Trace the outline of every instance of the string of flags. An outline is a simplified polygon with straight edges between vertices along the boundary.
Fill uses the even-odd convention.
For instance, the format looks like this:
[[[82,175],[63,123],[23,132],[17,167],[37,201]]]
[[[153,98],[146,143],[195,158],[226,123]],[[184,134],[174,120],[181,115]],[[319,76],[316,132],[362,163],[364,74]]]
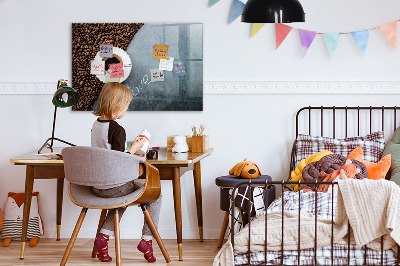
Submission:
[[[397,44],[398,20],[378,26],[378,27],[348,32],[339,32],[325,33],[295,28],[284,24],[275,23],[276,47],[277,50],[281,44],[292,30],[297,30],[299,34],[301,47],[302,47],[302,58],[304,58],[307,52],[317,35],[322,35],[326,45],[330,57],[332,58],[338,46],[341,36],[345,34],[351,34],[362,54],[365,55],[368,45],[371,30],[380,30],[394,50],[397,50]],[[229,19],[229,25],[231,23],[241,16],[245,4],[239,0],[233,0],[232,7]],[[252,23],[252,29],[251,38],[253,38],[263,27],[267,23]],[[211,7],[221,0],[210,0],[209,8]]]

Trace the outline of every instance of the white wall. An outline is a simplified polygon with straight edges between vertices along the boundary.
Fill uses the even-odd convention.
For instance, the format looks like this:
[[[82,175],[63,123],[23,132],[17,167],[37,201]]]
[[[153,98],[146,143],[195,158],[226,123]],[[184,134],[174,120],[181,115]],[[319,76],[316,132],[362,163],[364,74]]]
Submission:
[[[274,50],[275,43],[273,25],[267,25],[252,39],[248,38],[251,32],[250,25],[236,21],[231,25],[227,24],[231,0],[222,0],[209,10],[207,0],[132,0],[118,1],[114,8],[106,8],[110,1],[54,1],[0,0],[0,47],[2,62],[0,69],[0,82],[7,83],[30,82],[55,82],[60,78],[71,78],[71,22],[204,22],[204,80],[208,82],[219,81],[399,81],[399,53],[392,50],[379,31],[372,31],[367,53],[363,58],[351,36],[343,36],[334,59],[330,60],[321,36],[317,37],[305,59],[301,59],[297,30],[291,33],[278,51]],[[306,94],[291,94],[224,95],[204,94],[204,112],[130,112],[120,122],[127,130],[128,138],[133,138],[144,127],[153,133],[153,145],[165,146],[167,136],[178,133],[189,134],[192,124],[205,123],[215,152],[202,162],[203,204],[205,238],[218,238],[223,215],[219,208],[219,192],[214,182],[215,177],[226,174],[235,163],[247,157],[259,165],[263,174],[270,174],[276,181],[284,178],[288,170],[290,147],[294,137],[294,114],[300,107],[311,105],[398,105],[399,95],[373,95],[353,94],[339,95],[334,93],[330,95]],[[52,114],[51,95],[0,95],[0,207],[4,207],[7,191],[23,192],[25,172],[24,166],[14,166],[8,162],[9,158],[38,148],[51,133]],[[399,2],[386,0],[378,2],[370,0],[338,1],[332,2],[309,0],[302,0],[307,22],[293,26],[322,32],[356,30],[375,26],[398,19]],[[90,112],[75,112],[59,109],[56,136],[79,145],[89,145],[91,124],[95,118]],[[34,190],[40,192],[40,209],[46,228],[46,237],[55,237],[56,180],[40,180],[35,182]],[[187,172],[182,178],[183,237],[188,238],[197,238],[197,223],[192,176]],[[163,238],[176,238],[171,183],[163,180],[162,187],[164,198],[159,229]],[[123,238],[139,238],[142,220],[139,208],[130,208],[121,223]],[[71,203],[65,189],[62,237],[69,237],[80,210]],[[92,237],[96,228],[99,212],[90,210],[79,237]]]

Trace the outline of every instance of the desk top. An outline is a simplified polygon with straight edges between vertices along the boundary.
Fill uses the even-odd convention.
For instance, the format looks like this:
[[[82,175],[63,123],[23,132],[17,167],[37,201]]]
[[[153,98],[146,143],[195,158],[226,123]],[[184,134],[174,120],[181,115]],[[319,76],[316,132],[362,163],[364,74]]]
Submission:
[[[211,154],[215,150],[212,148],[204,152],[200,152],[194,153],[195,152],[181,153],[174,153],[166,150],[166,148],[161,148],[158,155],[158,159],[146,160],[149,164],[156,165],[171,165],[192,164],[197,162]],[[15,157],[10,159],[10,162],[15,164],[22,165],[28,165],[40,164],[63,165],[63,160],[56,154],[60,154],[62,149],[61,147],[54,147],[52,152],[48,148],[43,150],[41,155],[37,154],[37,150]],[[51,155],[51,153],[55,153]]]

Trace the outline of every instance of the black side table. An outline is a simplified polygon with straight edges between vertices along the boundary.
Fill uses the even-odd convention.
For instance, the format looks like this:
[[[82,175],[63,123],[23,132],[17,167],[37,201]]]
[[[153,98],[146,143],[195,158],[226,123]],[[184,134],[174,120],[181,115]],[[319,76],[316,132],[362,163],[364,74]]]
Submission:
[[[216,185],[220,187],[220,209],[225,212],[225,214],[217,247],[220,248],[224,239],[229,220],[230,210],[230,196],[229,198],[230,190],[233,189],[239,183],[248,181],[251,179],[247,179],[230,175],[225,176],[216,177],[215,181]],[[268,189],[268,193],[267,206],[275,200],[275,187],[271,185]],[[267,175],[263,175],[251,180],[254,181],[261,181],[265,182],[266,180],[273,181],[271,177]]]

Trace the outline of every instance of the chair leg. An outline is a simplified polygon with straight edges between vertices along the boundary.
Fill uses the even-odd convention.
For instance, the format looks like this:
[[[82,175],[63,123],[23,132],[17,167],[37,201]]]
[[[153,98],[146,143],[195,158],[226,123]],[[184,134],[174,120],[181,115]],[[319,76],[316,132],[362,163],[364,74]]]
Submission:
[[[65,265],[67,261],[72,249],[78,234],[84,219],[87,212],[87,208],[82,208],[82,210],[75,227],[69,242],[63,257],[61,262],[60,265],[63,266]]]
[[[140,205],[144,214],[145,219],[149,226],[151,230],[153,235],[155,238],[164,257],[167,263],[170,263],[171,261],[171,260],[167,251],[164,245],[156,227],[152,219],[150,214],[145,205]]]
[[[107,213],[107,209],[102,209],[102,211],[100,217],[97,231],[96,236],[95,240],[97,238],[103,225],[105,221],[105,218]],[[97,251],[94,245],[93,244],[92,257],[92,258],[96,258],[97,252]]]
[[[225,214],[221,229],[219,240],[217,246],[217,248],[221,248],[223,240],[224,240],[224,238],[228,224],[229,220],[229,211],[226,211]]]
[[[118,209],[115,209],[114,220],[114,225],[115,243],[116,261],[116,265],[119,266],[121,265],[121,254],[120,239],[120,235],[119,218],[119,214]]]

